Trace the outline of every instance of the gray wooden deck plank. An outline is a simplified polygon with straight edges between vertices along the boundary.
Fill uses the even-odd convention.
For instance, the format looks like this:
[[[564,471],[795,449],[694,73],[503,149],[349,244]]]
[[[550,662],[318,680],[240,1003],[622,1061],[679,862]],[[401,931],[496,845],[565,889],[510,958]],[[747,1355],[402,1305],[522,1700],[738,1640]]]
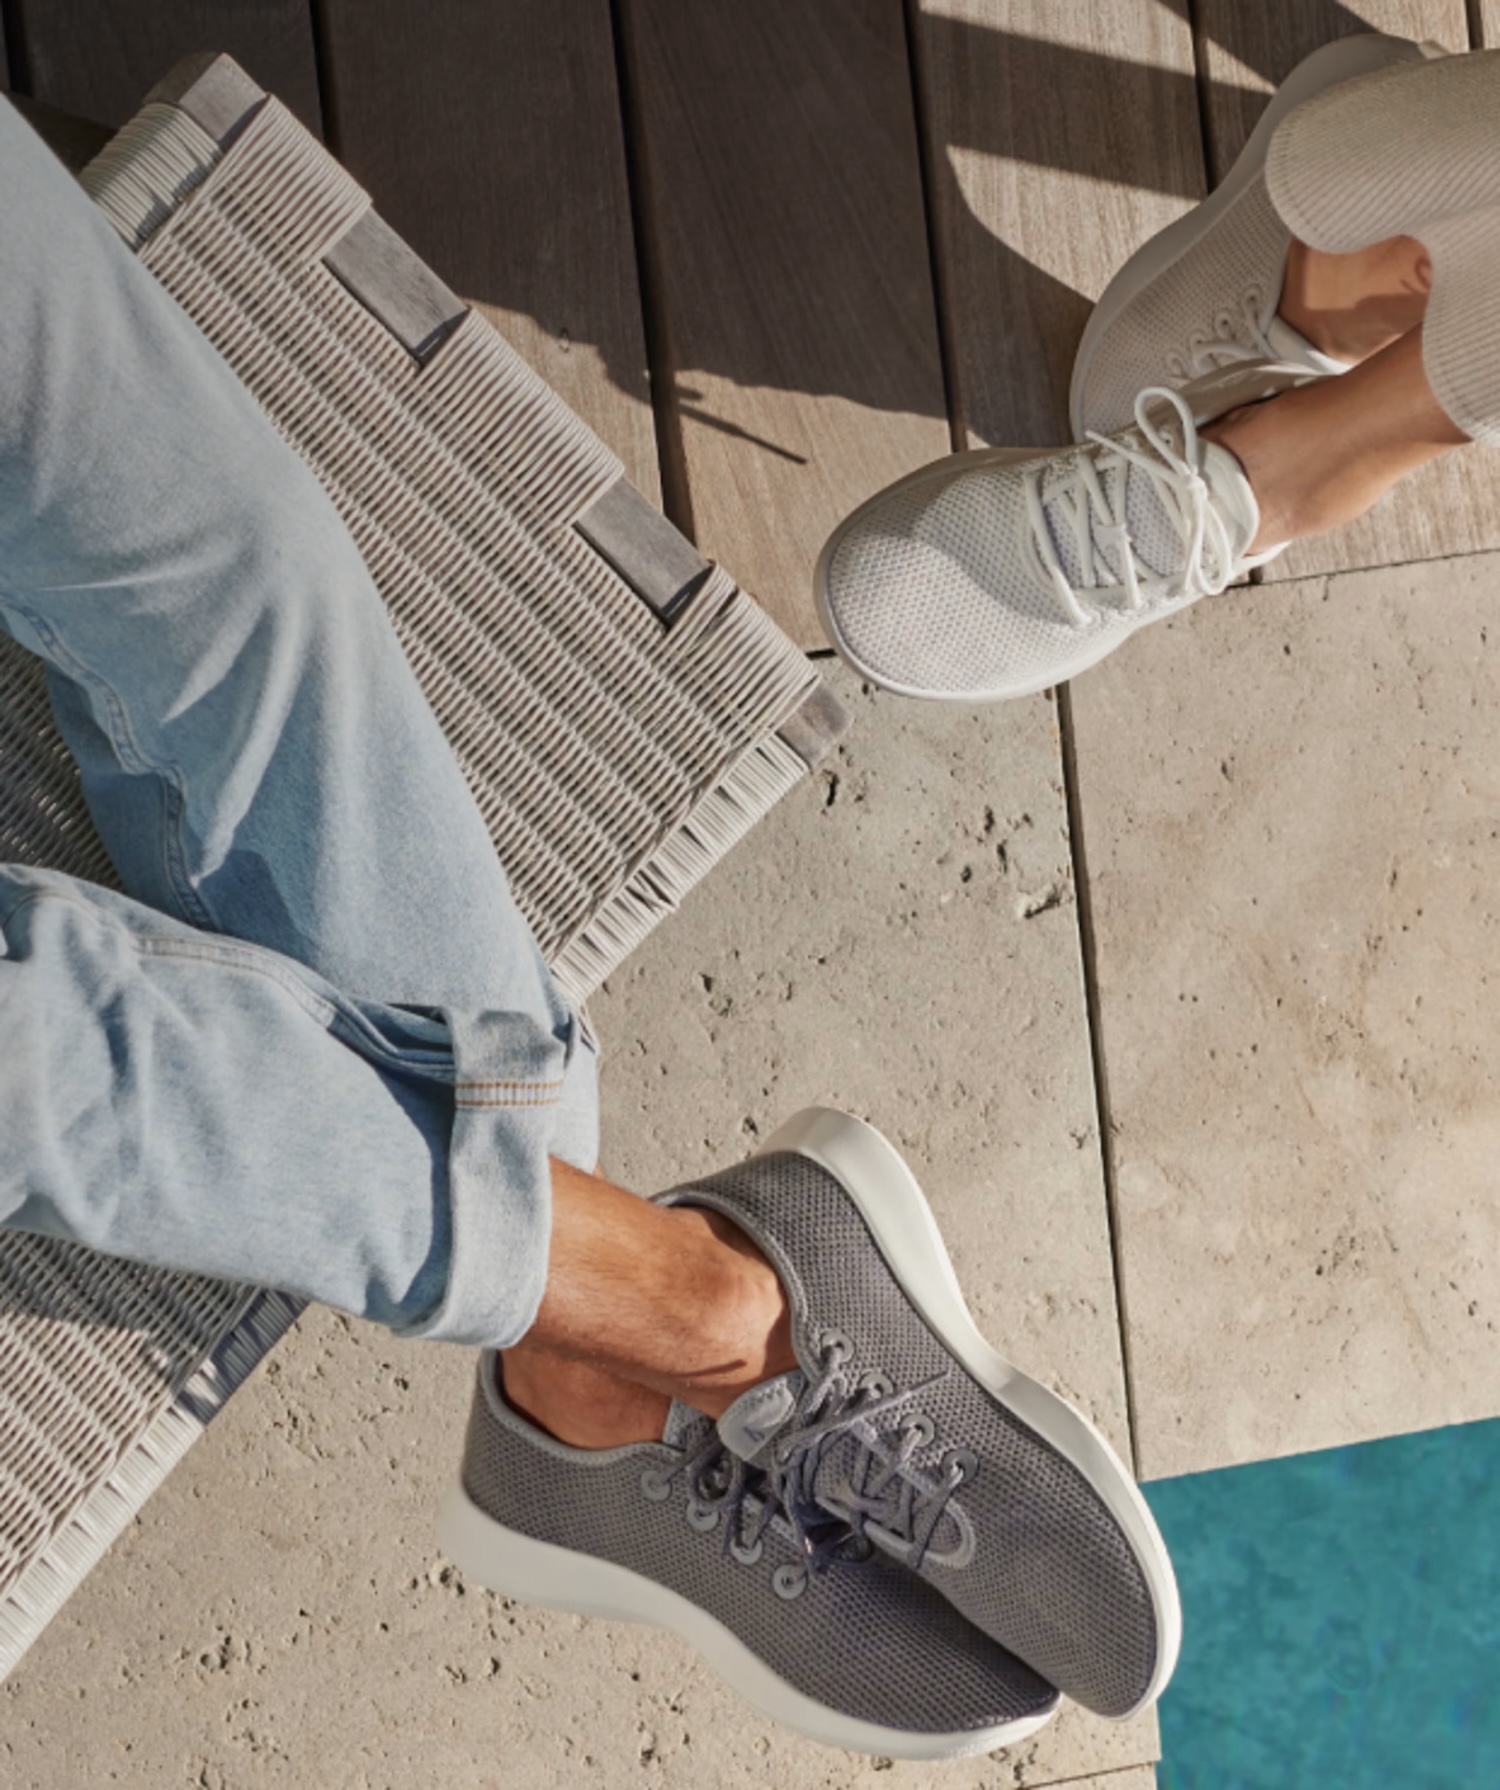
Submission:
[[[1360,0],[1351,5],[1338,0],[1198,0],[1196,19],[1200,64],[1209,84],[1204,93],[1212,179],[1220,180],[1242,148],[1272,91],[1294,67],[1321,45],[1347,35],[1376,31],[1417,40],[1432,40],[1453,51],[1468,47],[1465,0]]]
[[[635,153],[647,252],[667,426],[682,452],[675,506],[705,553],[726,563],[793,637],[808,645],[824,644],[809,594],[815,557],[834,524],[866,495],[949,447],[903,12],[900,0],[763,0],[752,8],[729,0],[632,0],[623,11]]]
[[[1465,0],[1360,0],[1356,8],[1330,0],[1202,0],[1197,15],[1213,178],[1225,175],[1276,85],[1319,44],[1350,33],[1376,29],[1461,50],[1468,42]],[[1365,517],[1323,536],[1296,544],[1261,573],[1269,581],[1466,554],[1500,546],[1500,452],[1475,447],[1450,456],[1408,479]]]
[[[1068,441],[1067,393],[1074,351],[1092,303],[1132,249],[1202,197],[1204,182],[1192,45],[1186,21],[1158,0],[1112,0],[1106,5],[1060,8],[1048,0],[922,0],[917,38],[940,273],[957,411],[969,444],[1046,445]]]
[[[321,131],[321,115],[311,9],[306,0],[13,0],[12,17],[19,30],[11,43],[13,79],[17,88],[66,111],[118,128],[136,112],[148,90],[183,56],[204,49],[228,51],[260,85],[287,103],[311,130]]]
[[[620,456],[637,488],[656,499],[660,486],[608,0],[576,0],[562,8],[548,0],[434,0],[422,10],[384,0],[324,0],[322,42],[331,142],[344,164],[372,193],[383,216],[454,290],[481,309],[528,361]]]
[[[114,133],[106,126],[98,125],[18,93],[11,93],[10,101],[64,165],[75,174],[81,171],[108,142]]]

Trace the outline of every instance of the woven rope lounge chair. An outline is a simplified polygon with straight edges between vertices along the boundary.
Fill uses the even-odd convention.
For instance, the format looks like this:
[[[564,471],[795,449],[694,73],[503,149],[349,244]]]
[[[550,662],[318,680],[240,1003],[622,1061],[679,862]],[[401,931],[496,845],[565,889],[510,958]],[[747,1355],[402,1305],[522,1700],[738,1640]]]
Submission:
[[[281,432],[320,475],[363,551],[415,669],[471,784],[522,908],[568,993],[581,1002],[834,742],[845,719],[807,660],[720,568],[708,562],[629,484],[612,452],[384,225],[364,192],[293,117],[226,56],[184,62],[79,176],[114,227],[217,346]],[[0,1232],[0,1678],[9,1670],[118,1533],[297,1314],[297,1303],[272,1291],[141,1268],[43,1238]],[[108,885],[116,880],[81,801],[76,770],[52,723],[40,667],[0,635],[0,859],[50,865]]]

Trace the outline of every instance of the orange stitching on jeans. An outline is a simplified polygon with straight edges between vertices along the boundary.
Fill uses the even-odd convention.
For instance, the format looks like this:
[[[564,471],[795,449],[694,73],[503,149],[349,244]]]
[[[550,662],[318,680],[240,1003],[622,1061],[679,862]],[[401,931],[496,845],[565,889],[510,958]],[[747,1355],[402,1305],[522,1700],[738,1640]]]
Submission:
[[[457,1090],[484,1090],[499,1089],[514,1090],[559,1089],[564,1085],[564,1078],[557,1078],[546,1082],[536,1082],[517,1080],[487,1081],[457,1081],[454,1085]]]
[[[461,1109],[516,1108],[553,1106],[559,1103],[556,1095],[548,1094],[540,1098],[527,1098],[455,1099],[455,1107]]]

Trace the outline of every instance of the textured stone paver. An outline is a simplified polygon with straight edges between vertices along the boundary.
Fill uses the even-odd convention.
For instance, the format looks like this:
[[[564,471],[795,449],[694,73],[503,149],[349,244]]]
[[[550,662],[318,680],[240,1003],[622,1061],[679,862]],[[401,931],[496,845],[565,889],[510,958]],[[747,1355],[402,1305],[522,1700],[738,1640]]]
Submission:
[[[465,1587],[434,1555],[430,1510],[455,1465],[471,1370],[465,1351],[393,1342],[379,1331],[318,1311],[262,1370],[0,1689],[0,1782],[19,1790],[90,1790],[96,1785],[382,1790],[419,1783],[465,1790],[574,1784],[888,1790],[992,1790],[1081,1778],[1106,1790],[1144,1790],[1157,1749],[1153,1720],[1110,1726],[1071,1710],[1017,1754],[940,1767],[887,1764],[818,1749],[756,1719],[673,1638],[516,1607]],[[857,729],[826,774],[791,798],[595,1002],[607,1050],[607,1168],[646,1188],[734,1159],[802,1103],[841,1102],[875,1120],[909,1153],[932,1197],[982,1327],[1022,1365],[1075,1395],[1123,1445],[1122,1381],[1052,714],[1044,701],[974,715],[877,700],[837,673]]]
[[[1500,956],[1500,555],[1268,586],[1208,603],[1142,637],[1074,688],[1084,823],[1098,940],[1106,1064],[1116,1135],[1125,1294],[1143,1473],[1163,1476],[1500,1413],[1500,1228],[1494,1192],[1500,1149],[1500,1061],[1494,987]]]

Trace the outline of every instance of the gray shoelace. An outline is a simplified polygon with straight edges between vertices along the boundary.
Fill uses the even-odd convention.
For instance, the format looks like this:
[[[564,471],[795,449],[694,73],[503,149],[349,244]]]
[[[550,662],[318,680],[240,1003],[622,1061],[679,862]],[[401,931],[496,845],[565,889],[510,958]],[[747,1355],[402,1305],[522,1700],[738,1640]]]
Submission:
[[[849,1373],[852,1346],[844,1336],[832,1331],[821,1338],[820,1377],[806,1388],[792,1420],[773,1442],[769,1477],[777,1498],[800,1536],[810,1511],[847,1526],[847,1534],[866,1547],[895,1540],[907,1565],[917,1569],[926,1555],[948,1503],[976,1464],[973,1454],[952,1449],[941,1456],[935,1481],[915,1468],[914,1455],[935,1440],[934,1425],[914,1408],[922,1393],[947,1376],[900,1390],[879,1373]],[[854,1464],[831,1507],[817,1482],[826,1457],[848,1436],[858,1444]]]
[[[765,1531],[780,1517],[801,1552],[804,1573],[819,1572],[834,1564],[857,1564],[871,1557],[871,1545],[854,1535],[850,1525],[809,1499],[789,1503],[778,1472],[747,1463],[730,1452],[711,1425],[697,1449],[685,1454],[676,1467],[656,1477],[663,1488],[681,1474],[689,1494],[689,1520],[708,1526],[723,1517],[724,1551],[745,1565],[759,1560]]]
[[[819,1376],[807,1384],[791,1419],[774,1440],[765,1466],[744,1461],[728,1449],[714,1428],[673,1469],[652,1476],[663,1489],[681,1475],[689,1492],[689,1520],[715,1526],[722,1516],[725,1551],[744,1564],[759,1559],[764,1532],[780,1517],[798,1546],[806,1573],[867,1561],[880,1541],[895,1542],[906,1565],[919,1568],[949,1502],[976,1462],[970,1453],[949,1450],[942,1456],[935,1482],[914,1465],[916,1451],[934,1441],[933,1424],[913,1408],[922,1393],[947,1375],[900,1391],[878,1374],[849,1372],[852,1345],[839,1333],[826,1331],[820,1341]],[[839,1485],[835,1506],[817,1484],[826,1458],[848,1436],[858,1445],[852,1472]]]

